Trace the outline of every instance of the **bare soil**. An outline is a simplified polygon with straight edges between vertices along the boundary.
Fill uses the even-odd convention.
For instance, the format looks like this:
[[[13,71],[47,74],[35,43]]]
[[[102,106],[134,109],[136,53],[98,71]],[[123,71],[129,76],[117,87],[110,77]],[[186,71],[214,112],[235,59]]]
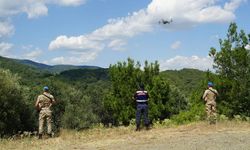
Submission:
[[[73,149],[80,150],[250,150],[250,123],[234,122],[229,122],[219,123],[216,125],[209,125],[204,122],[174,127],[161,127],[153,128],[149,131],[143,130],[139,132],[135,132],[133,127],[124,127],[108,129],[94,129],[80,132],[70,131],[63,131],[61,135],[58,137],[50,139],[37,140],[36,138],[29,138],[18,140],[1,140],[0,145],[0,149],[42,149],[69,150]]]

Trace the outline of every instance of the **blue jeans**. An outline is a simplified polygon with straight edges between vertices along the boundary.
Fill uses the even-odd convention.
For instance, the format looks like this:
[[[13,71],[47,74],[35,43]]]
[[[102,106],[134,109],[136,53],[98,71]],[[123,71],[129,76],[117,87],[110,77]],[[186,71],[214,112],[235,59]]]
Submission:
[[[147,127],[149,125],[148,114],[148,105],[144,103],[143,104],[137,103],[136,119],[136,125],[139,126],[140,124],[141,114],[143,114],[144,118],[144,123]]]

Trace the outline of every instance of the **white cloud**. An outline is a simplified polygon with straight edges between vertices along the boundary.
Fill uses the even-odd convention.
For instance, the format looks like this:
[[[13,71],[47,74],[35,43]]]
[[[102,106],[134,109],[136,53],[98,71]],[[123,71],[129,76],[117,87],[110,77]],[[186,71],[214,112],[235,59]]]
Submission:
[[[146,13],[144,10],[140,10],[142,11],[136,12],[130,16],[123,18],[114,19],[110,19],[108,24],[96,30],[89,34],[74,37],[60,36],[59,36],[54,40],[50,43],[49,48],[50,50],[57,49],[65,48],[68,49],[81,49],[85,50],[86,48],[99,49],[97,50],[102,49],[108,46],[104,43],[109,43],[115,40],[117,41],[118,39],[122,38],[131,37],[138,34],[142,32],[148,32],[152,30],[152,25],[148,23],[150,19],[146,17]],[[97,45],[97,47],[93,47],[93,44]],[[72,45],[74,47],[72,47],[68,45]],[[76,43],[76,45],[74,44],[72,43]]]
[[[44,3],[38,2],[37,3],[33,3],[29,5],[31,6],[25,6],[23,9],[23,11],[27,13],[28,14],[28,18],[36,18],[40,16],[46,16],[48,13],[48,9],[47,7]]]
[[[36,61],[38,60],[35,60],[43,54],[43,51],[39,48],[32,45],[26,45],[21,47],[24,54],[20,57],[22,57],[22,59],[27,59],[35,61]]]
[[[29,19],[37,18],[41,16],[46,16],[48,13],[48,5],[52,4],[56,5],[69,6],[78,6],[83,4],[87,1],[85,0],[0,0],[0,38],[2,37],[11,35],[14,31],[14,26],[9,22],[4,20],[10,20],[13,16],[21,13],[25,13]]]
[[[120,51],[124,50],[123,46],[127,44],[126,43],[124,40],[118,39],[114,39],[116,40],[112,40],[108,45],[108,47],[114,50]]]
[[[1,43],[0,44],[0,55],[4,56],[8,56],[9,50],[14,46],[12,44],[3,42]]]
[[[25,54],[24,57],[27,59],[35,60],[37,57],[41,56],[42,52],[42,50],[38,49],[35,50]]]
[[[229,2],[225,3],[224,8],[226,10],[231,11],[235,11],[240,5],[243,1],[245,2],[248,0],[232,0]]]
[[[40,16],[47,15],[48,9],[45,2],[44,1],[36,0],[11,0],[13,1],[5,0],[0,0],[0,17],[10,17],[14,15],[16,15],[20,13],[27,13],[29,19],[30,18],[35,18]]]
[[[170,0],[166,2],[165,0],[153,0],[151,4],[148,6],[148,10],[149,14],[152,14],[155,18],[160,19],[158,18],[167,19],[172,18],[173,20],[172,26],[170,23],[170,28],[180,27],[187,26],[191,26],[196,25],[202,23],[208,23],[229,22],[235,19],[235,15],[234,12],[244,0],[230,0],[232,1],[226,3],[222,7],[218,2],[220,1],[216,0],[181,0],[183,1],[177,0]]]
[[[21,13],[27,13],[29,18],[35,18],[40,16],[47,15],[48,11],[48,9],[47,5],[51,4],[67,6],[78,6],[83,4],[87,1],[85,0],[10,0],[0,0],[0,17],[6,17],[15,15]]]
[[[250,50],[250,45],[249,44],[245,46],[246,51],[247,50]]]
[[[165,27],[170,30],[176,30],[182,28],[186,28],[195,26],[200,24],[209,23],[227,23],[235,19],[235,15],[234,12],[244,0],[232,0],[228,2],[221,5],[218,0],[168,0],[170,1],[162,0],[152,0],[148,7],[132,13],[125,17],[112,19],[109,19],[107,24],[103,26],[88,34],[72,37],[63,36],[59,36],[52,41],[49,46],[49,50],[60,49],[67,49],[70,51],[86,51],[86,49],[92,50],[96,53],[95,56],[97,56],[100,51],[106,48],[110,48],[117,43],[122,44],[123,47],[126,42],[126,39],[137,35],[143,33],[154,31],[154,29],[160,26]],[[164,24],[159,25],[159,21],[163,19],[167,20],[172,19],[173,21],[172,23],[164,25]],[[120,41],[121,38],[124,41]],[[178,42],[177,45],[178,48]]]
[[[211,70],[213,70],[213,59],[209,57],[205,57],[193,56],[189,57],[183,56],[174,56],[176,57],[166,60],[160,62],[160,69],[163,70],[175,70],[173,69],[179,70],[185,68],[191,68],[195,69],[204,70],[204,71],[208,69]]]
[[[146,13],[144,10],[140,10],[142,11],[136,12],[132,15],[124,18],[112,19],[108,21],[109,23],[101,28],[100,28],[96,30],[90,34],[73,37],[68,37],[64,35],[60,36],[59,36],[49,44],[49,48],[50,50],[59,49],[67,49],[70,51],[79,51],[77,52],[83,51],[83,52],[87,50],[92,52],[94,54],[91,56],[97,56],[100,51],[107,47],[111,48],[118,50],[122,50],[121,46],[125,45],[126,41],[120,40],[127,37],[131,37],[142,32],[144,32],[152,30],[151,26],[148,22],[150,21],[149,18],[145,17]],[[115,44],[119,47],[114,47],[115,45]],[[88,58],[87,58],[87,60],[93,60]]]
[[[50,64],[65,64],[80,65],[84,63],[88,62],[95,59],[96,58],[96,54],[98,53],[95,52],[88,52],[84,53],[80,53],[77,55],[76,53],[75,56],[63,57],[65,56],[57,57],[56,57],[49,61]]]
[[[9,23],[10,22],[5,21],[1,22],[0,20],[0,38],[7,36],[9,36],[13,34],[14,32],[14,26]]]
[[[77,51],[82,50],[90,50],[94,49],[97,50],[103,49],[104,45],[95,40],[93,40],[85,36],[73,37],[68,37],[63,35],[58,37],[53,41],[50,43],[49,48],[51,50],[57,49],[59,48],[72,49]]]
[[[171,45],[171,49],[174,49],[175,50],[180,48],[181,46],[181,42],[180,41],[176,41]]]
[[[85,0],[50,0],[57,4],[59,4],[65,6],[78,6],[83,4],[87,1]]]
[[[65,58],[61,56],[62,57],[57,57],[53,58],[50,62],[54,64],[68,64],[66,63],[65,62]]]
[[[58,36],[56,40],[51,42],[49,46],[49,50],[53,50],[58,48],[69,49],[70,49],[69,54],[72,56],[66,57],[57,57],[51,60],[51,63],[56,64],[79,64],[83,63],[88,62],[95,59],[100,50],[101,50],[104,48],[104,44],[98,42],[98,40],[91,40],[89,39],[85,36],[76,37]]]

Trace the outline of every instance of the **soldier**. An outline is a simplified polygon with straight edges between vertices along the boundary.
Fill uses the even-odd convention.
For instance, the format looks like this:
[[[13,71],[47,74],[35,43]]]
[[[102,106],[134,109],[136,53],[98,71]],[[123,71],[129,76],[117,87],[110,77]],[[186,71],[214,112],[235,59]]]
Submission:
[[[213,89],[213,84],[212,82],[208,82],[208,89],[206,90],[205,91],[203,95],[203,99],[205,100],[206,104],[206,108],[207,118],[210,123],[211,124],[215,124],[216,118],[216,98],[218,95],[218,93],[216,89]]]
[[[148,111],[148,100],[149,96],[147,91],[144,90],[144,85],[142,84],[140,84],[140,89],[134,94],[134,98],[136,101],[137,106],[136,117],[136,131],[140,131],[140,125],[141,113],[143,113],[144,119],[144,123],[147,129],[149,129]]]
[[[50,138],[51,136],[52,138],[52,127],[51,123],[52,115],[51,107],[55,102],[54,96],[49,93],[49,89],[46,85],[43,89],[44,90],[43,94],[39,95],[37,98],[37,100],[35,105],[36,107],[39,112],[39,131],[38,138],[41,139],[42,139],[43,129],[44,123],[46,119],[47,125],[47,132]]]

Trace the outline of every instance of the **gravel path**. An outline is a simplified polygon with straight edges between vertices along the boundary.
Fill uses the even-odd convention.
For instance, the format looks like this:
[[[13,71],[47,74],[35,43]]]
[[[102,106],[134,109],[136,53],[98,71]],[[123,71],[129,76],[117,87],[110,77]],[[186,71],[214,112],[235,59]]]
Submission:
[[[96,141],[92,143],[88,143],[79,149],[86,149],[109,150],[250,150],[250,126],[225,126],[211,126],[204,124],[203,125],[182,127],[174,129],[171,128],[167,129],[153,129],[149,131],[144,131],[115,139],[106,139],[102,141]]]
[[[198,134],[200,133],[193,134],[185,133],[174,136],[170,137],[168,136],[165,138],[160,139],[156,138],[146,142],[130,143],[126,144],[126,142],[121,144],[117,144],[108,146],[104,149],[121,149],[136,150],[134,149],[141,150],[175,150],[250,150],[250,132],[237,132],[227,131],[225,132],[221,132],[206,134]]]

